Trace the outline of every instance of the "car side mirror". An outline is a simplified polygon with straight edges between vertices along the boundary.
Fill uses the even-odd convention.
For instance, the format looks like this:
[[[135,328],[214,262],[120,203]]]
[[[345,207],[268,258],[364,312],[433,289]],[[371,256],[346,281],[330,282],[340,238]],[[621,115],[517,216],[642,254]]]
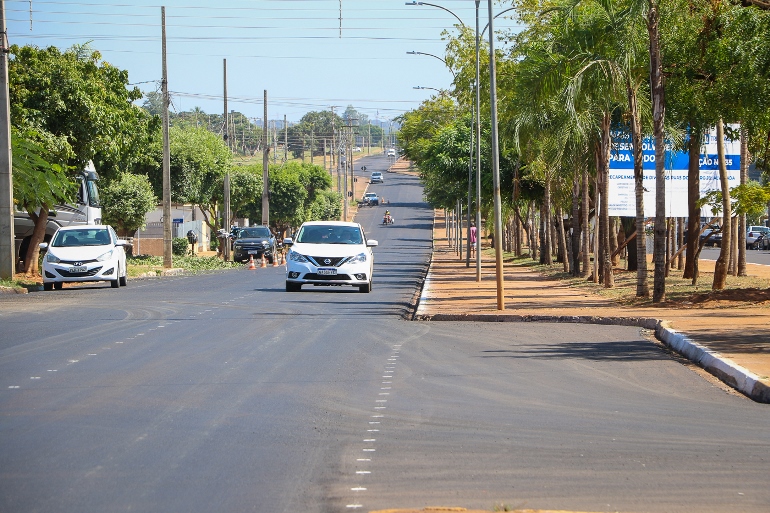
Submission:
[[[367,240],[366,246],[369,247],[374,247],[378,246],[378,241],[376,240]]]
[[[48,248],[49,244],[44,242],[39,244],[39,249],[42,251],[46,251]]]
[[[287,237],[283,239],[283,244],[287,246],[289,246],[293,245],[293,243],[292,239]]]

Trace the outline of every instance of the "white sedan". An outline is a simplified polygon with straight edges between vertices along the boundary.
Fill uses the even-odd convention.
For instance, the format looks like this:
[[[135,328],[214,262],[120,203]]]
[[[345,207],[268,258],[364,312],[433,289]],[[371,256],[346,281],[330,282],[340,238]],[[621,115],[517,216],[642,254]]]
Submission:
[[[42,268],[44,290],[62,289],[63,283],[76,282],[108,281],[114,289],[127,284],[126,264],[126,256],[124,248],[128,243],[118,238],[112,227],[107,225],[78,225],[59,228],[52,238],[50,244],[44,243],[40,244],[40,249],[45,252]]]
[[[358,223],[334,221],[305,222],[299,229],[294,239],[286,238],[283,243],[291,248],[286,259],[286,292],[298,292],[304,283],[318,286],[332,286],[351,285],[359,288],[360,292],[369,293],[372,287],[373,255],[371,248],[378,245],[377,240],[367,240],[362,228]]]

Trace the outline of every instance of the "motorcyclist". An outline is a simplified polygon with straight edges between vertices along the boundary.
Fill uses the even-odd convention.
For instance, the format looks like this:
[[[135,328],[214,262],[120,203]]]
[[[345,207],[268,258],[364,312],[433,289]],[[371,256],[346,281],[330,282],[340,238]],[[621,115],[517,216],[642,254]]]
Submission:
[[[386,210],[384,216],[383,220],[383,224],[392,224],[393,220],[389,211],[390,210]]]

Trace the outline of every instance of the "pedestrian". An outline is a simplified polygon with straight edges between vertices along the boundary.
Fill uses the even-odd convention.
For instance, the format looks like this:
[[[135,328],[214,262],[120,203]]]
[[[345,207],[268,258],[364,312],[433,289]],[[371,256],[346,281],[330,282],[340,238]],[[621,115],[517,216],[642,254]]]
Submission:
[[[470,233],[471,255],[475,255],[476,248],[477,244],[477,229],[474,222],[473,224],[472,222],[470,229]]]

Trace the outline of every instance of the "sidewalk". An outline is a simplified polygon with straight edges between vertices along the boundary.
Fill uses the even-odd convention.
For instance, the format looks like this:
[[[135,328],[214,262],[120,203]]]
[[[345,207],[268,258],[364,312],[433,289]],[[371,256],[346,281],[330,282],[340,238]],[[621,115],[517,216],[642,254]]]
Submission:
[[[436,215],[434,227],[434,249],[432,261],[415,318],[422,320],[467,320],[501,322],[511,321],[518,322],[576,322],[638,326],[655,330],[658,339],[756,401],[770,403],[770,303],[751,304],[744,302],[731,305],[679,307],[626,307],[584,289],[571,287],[557,280],[545,277],[529,267],[506,264],[504,270],[505,311],[498,311],[494,260],[483,254],[481,282],[476,281],[475,259],[469,268],[448,244],[443,217]],[[748,274],[770,278],[770,266],[748,265]],[[700,260],[701,274],[713,272],[713,262]],[[708,276],[700,279],[707,283]]]

